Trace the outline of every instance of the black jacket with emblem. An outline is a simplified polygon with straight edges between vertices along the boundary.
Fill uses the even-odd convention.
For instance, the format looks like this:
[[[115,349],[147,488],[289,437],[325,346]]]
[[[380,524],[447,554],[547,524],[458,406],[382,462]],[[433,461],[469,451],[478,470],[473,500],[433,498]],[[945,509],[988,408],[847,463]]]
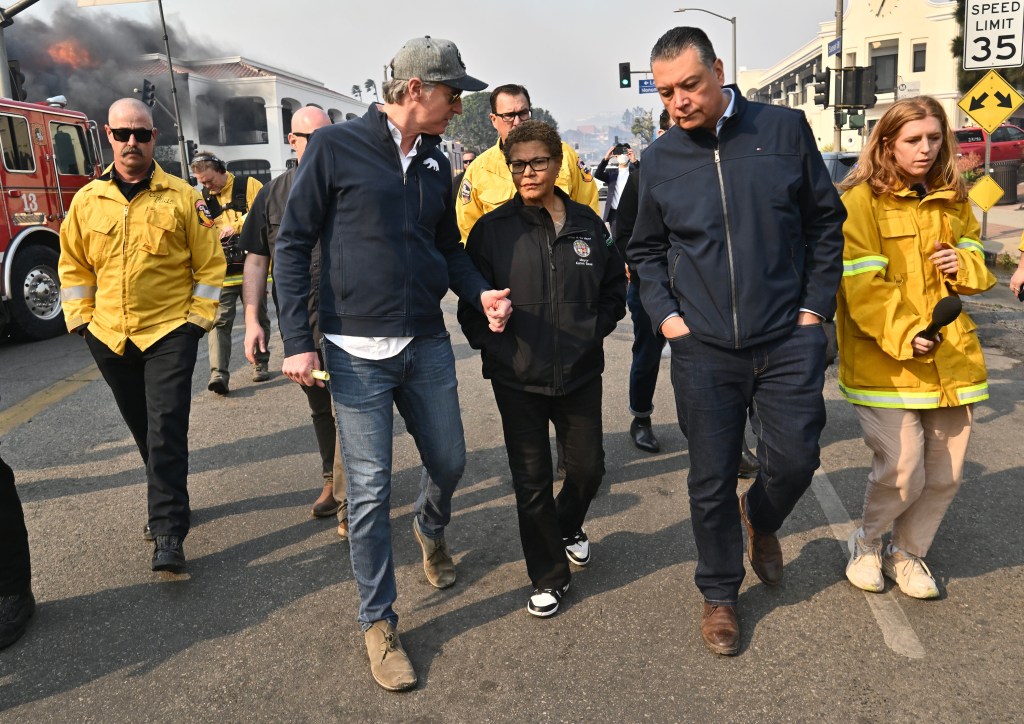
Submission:
[[[566,220],[562,231],[556,236],[552,219],[544,208],[525,205],[518,193],[511,201],[485,215],[475,224],[467,240],[467,251],[485,279],[496,289],[509,288],[514,311],[503,333],[492,333],[482,312],[461,302],[457,315],[471,346],[482,351],[484,377],[512,388],[550,396],[568,394],[602,373],[604,366],[602,342],[625,314],[625,284],[624,263],[600,218],[587,206],[572,201],[561,189],[554,189],[566,206]]]

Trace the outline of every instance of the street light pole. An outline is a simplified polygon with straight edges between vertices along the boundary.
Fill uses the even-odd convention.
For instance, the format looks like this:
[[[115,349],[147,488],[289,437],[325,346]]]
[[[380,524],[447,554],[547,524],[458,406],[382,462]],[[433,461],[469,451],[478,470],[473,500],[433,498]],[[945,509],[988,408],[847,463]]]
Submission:
[[[702,8],[681,8],[673,12],[680,13],[688,11],[695,11],[707,13],[732,23],[732,61],[733,83],[738,84],[737,47],[737,19],[735,16],[731,18]]]

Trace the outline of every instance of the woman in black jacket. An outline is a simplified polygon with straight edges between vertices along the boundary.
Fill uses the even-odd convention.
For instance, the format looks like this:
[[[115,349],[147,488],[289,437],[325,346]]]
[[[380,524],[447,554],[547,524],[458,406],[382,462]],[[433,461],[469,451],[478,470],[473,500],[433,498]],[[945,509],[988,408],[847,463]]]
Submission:
[[[561,164],[561,140],[555,130],[543,122],[527,121],[511,131],[503,147],[517,191],[515,198],[479,219],[467,239],[467,251],[487,282],[511,289],[515,310],[502,335],[491,332],[483,313],[460,303],[459,320],[472,347],[482,350],[483,376],[491,380],[502,423],[516,497],[521,538],[529,575],[535,588],[526,610],[537,617],[554,615],[570,581],[569,561],[581,566],[590,562],[590,546],[582,523],[604,475],[601,410],[603,358],[602,342],[625,314],[625,266],[603,223],[590,208],[574,202],[554,184]],[[566,477],[557,498],[553,494],[553,469],[549,444],[549,425],[552,421],[564,454]]]

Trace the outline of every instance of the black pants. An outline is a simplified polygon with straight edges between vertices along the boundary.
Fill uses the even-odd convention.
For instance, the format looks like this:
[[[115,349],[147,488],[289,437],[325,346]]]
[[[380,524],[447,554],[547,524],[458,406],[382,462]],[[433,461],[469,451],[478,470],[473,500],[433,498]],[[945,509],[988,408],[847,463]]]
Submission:
[[[134,438],[146,467],[148,490],[149,525],[154,535],[186,536],[190,526],[190,512],[187,486],[188,464],[188,443],[187,439],[192,392],[191,388],[199,338],[190,325],[177,328],[143,351],[129,341],[123,355],[118,355],[87,332],[86,337],[90,350],[103,377],[111,389],[119,409]]]
[[[598,377],[568,395],[550,396],[522,391],[492,382],[496,401],[502,419],[503,431],[516,498],[521,540],[529,576],[535,588],[558,588],[568,583],[571,578],[563,540],[580,529],[605,473],[601,415],[602,380]],[[565,479],[557,498],[553,496],[553,474],[549,438],[549,421],[554,423],[557,441],[562,445],[566,472]]]
[[[337,445],[337,431],[333,413],[333,400],[328,386],[320,387],[315,385],[309,387],[300,385],[307,398],[308,405],[311,412],[312,422],[322,463],[322,475],[325,480],[332,480],[334,476],[335,452]],[[322,357],[318,349],[321,369],[324,369]]]
[[[14,474],[10,467],[0,457],[0,595],[12,595],[25,593],[30,587],[31,572],[27,530],[25,525],[22,506],[16,490]]]

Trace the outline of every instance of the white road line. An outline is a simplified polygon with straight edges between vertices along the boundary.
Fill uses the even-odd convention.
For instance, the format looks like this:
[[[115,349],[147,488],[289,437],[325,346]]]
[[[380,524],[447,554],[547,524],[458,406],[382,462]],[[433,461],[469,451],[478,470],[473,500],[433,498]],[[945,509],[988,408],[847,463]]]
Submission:
[[[894,589],[884,594],[864,592],[867,603],[882,632],[885,644],[895,653],[913,659],[924,658],[926,652],[896,599]],[[854,528],[852,520],[823,469],[819,468],[816,472],[812,481],[811,487],[831,527],[834,536],[842,545],[843,551],[847,553],[847,542]]]

